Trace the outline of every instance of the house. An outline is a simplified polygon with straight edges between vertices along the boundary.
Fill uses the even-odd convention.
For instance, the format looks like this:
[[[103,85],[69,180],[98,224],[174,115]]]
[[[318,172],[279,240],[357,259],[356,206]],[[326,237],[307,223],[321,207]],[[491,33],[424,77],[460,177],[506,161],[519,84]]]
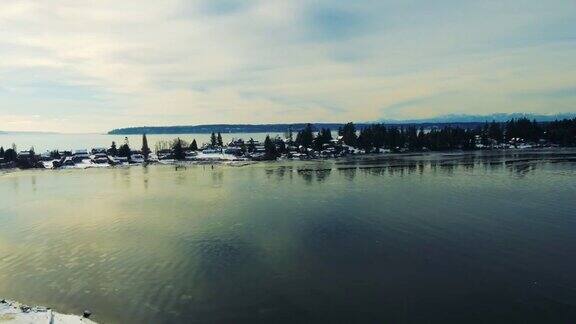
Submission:
[[[86,160],[90,159],[90,155],[89,155],[87,150],[85,149],[79,149],[74,151],[73,152],[73,159],[75,163],[78,163],[84,161],[82,160]]]
[[[230,147],[237,147],[239,148],[245,145],[247,145],[246,144],[243,139],[232,139],[228,144],[227,146]]]
[[[19,160],[20,159],[26,159],[32,157],[34,155],[33,151],[20,151],[17,156]]]
[[[132,153],[130,157],[130,162],[133,163],[143,163],[145,162],[145,158],[142,154],[138,153]]]
[[[92,162],[96,164],[104,164],[108,163],[108,158],[107,154],[103,153],[96,153],[92,159]]]
[[[43,164],[39,163],[39,159],[38,156],[36,156],[32,150],[28,150],[30,151],[20,151],[17,156],[17,160],[16,163],[19,168],[21,168],[25,169],[30,168],[43,167]]]
[[[202,153],[205,154],[220,154],[222,153],[222,149],[220,148],[209,148],[202,150]]]
[[[40,155],[40,160],[43,161],[50,161],[54,160],[54,159],[51,154],[50,152],[45,152]]]
[[[225,154],[237,155],[238,156],[243,154],[243,151],[241,147],[234,146],[230,146],[224,149],[224,151]]]
[[[97,154],[102,153],[106,154],[107,153],[107,149],[105,148],[92,148],[91,153],[92,155],[96,155]]]
[[[171,149],[163,149],[157,151],[157,156],[159,160],[174,159],[173,154]]]
[[[185,160],[195,160],[198,154],[196,151],[187,150],[186,152],[185,150]]]

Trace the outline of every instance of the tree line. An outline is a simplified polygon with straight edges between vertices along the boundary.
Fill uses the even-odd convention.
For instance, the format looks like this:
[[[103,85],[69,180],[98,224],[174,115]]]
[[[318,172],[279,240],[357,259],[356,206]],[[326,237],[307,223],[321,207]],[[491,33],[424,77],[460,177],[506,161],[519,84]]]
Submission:
[[[446,126],[438,128],[425,129],[416,125],[396,126],[389,126],[382,124],[372,124],[358,129],[354,123],[348,123],[338,129],[338,133],[343,143],[349,146],[370,152],[379,149],[404,149],[414,151],[425,149],[435,151],[452,150],[456,149],[469,150],[476,149],[476,144],[482,144],[488,146],[513,141],[529,143],[537,143],[541,141],[562,146],[576,146],[576,118],[543,123],[524,118],[510,120],[504,123],[493,122],[472,128]],[[305,128],[299,131],[296,136],[295,144],[307,148],[319,149],[332,140],[331,129],[323,129],[315,135],[309,123]]]
[[[438,151],[453,150],[469,150],[476,149],[479,143],[487,147],[499,144],[512,142],[537,143],[541,142],[566,147],[576,146],[576,118],[560,120],[549,122],[539,122],[525,118],[518,118],[502,123],[494,121],[483,125],[473,127],[445,126],[426,129],[422,126],[416,125],[407,125],[363,124],[359,126],[350,122],[338,128],[339,143],[368,152],[372,152],[380,149],[417,151],[424,150]],[[312,124],[307,124],[294,135],[290,127],[285,134],[286,139],[266,137],[264,144],[266,158],[275,158],[289,151],[291,146],[295,146],[319,151],[334,142],[331,129],[327,127],[316,130]],[[172,141],[160,141],[155,145],[156,152],[165,150],[170,151],[175,159],[184,159],[187,151],[198,151],[199,147],[195,139],[190,143],[178,138]],[[114,141],[107,151],[108,155],[131,158],[132,150],[127,142],[118,147]],[[18,158],[18,153],[15,145],[7,149],[0,147],[0,158],[5,162],[16,162]],[[224,144],[220,133],[211,132],[209,147],[216,148],[222,148]],[[255,152],[255,141],[251,139],[241,146],[242,153],[250,153]],[[147,158],[152,151],[144,133],[142,141],[141,153]],[[60,158],[60,152],[54,151],[49,154],[55,158]],[[33,155],[33,147],[29,150]]]

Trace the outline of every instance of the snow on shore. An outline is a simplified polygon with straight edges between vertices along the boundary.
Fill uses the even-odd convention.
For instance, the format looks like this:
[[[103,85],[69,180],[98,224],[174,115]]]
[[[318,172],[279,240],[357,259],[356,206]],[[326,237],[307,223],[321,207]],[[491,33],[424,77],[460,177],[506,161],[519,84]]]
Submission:
[[[82,316],[70,315],[57,313],[50,309],[45,307],[36,306],[32,307],[12,301],[4,300],[0,300],[0,323],[19,324],[27,324],[31,323],[38,324],[96,324],[96,322]]]

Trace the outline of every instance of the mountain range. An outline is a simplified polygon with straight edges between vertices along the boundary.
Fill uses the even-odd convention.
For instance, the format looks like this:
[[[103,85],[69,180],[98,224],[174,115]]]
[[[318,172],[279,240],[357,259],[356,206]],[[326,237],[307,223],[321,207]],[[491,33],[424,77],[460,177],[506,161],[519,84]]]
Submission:
[[[576,118],[576,113],[566,113],[546,115],[544,114],[514,113],[494,113],[496,114],[482,115],[454,114],[441,115],[433,118],[417,119],[404,120],[384,119],[377,120],[379,122],[389,124],[411,124],[434,123],[481,123],[494,121],[499,122],[505,122],[512,119],[525,118],[542,122],[548,122],[556,120]]]

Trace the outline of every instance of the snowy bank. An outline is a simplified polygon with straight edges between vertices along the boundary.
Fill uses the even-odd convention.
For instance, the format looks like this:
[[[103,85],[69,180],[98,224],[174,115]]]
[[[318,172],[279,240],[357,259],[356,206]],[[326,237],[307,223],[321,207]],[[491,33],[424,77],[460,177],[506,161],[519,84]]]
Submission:
[[[6,300],[0,300],[0,323],[21,324],[27,324],[31,323],[46,324],[95,324],[97,323],[85,317],[73,315],[60,314],[55,312],[49,308],[37,306],[29,306],[12,301]]]

